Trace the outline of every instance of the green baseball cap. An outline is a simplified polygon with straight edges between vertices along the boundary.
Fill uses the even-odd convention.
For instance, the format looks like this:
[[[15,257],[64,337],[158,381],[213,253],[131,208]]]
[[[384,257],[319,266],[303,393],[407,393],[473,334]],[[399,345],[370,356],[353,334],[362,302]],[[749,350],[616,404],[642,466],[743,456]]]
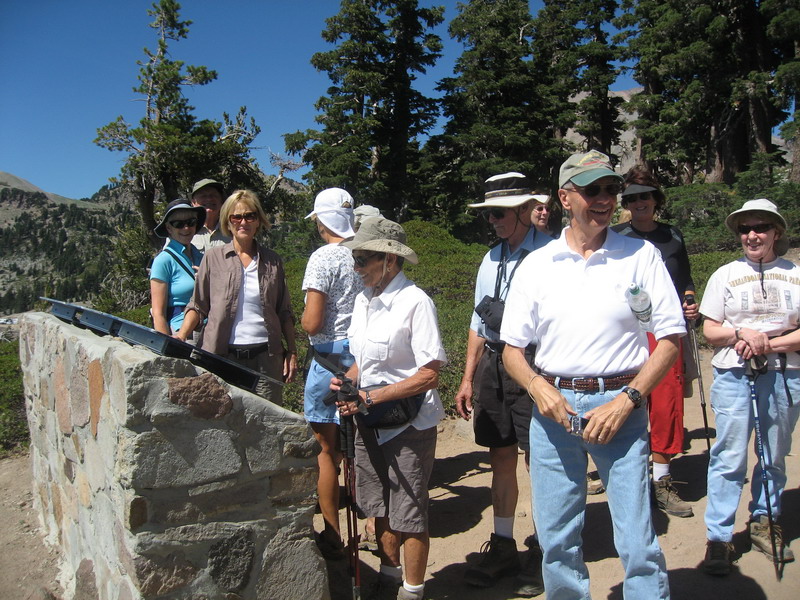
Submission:
[[[191,197],[201,189],[208,186],[211,186],[217,189],[224,198],[224,189],[223,184],[215,180],[206,178],[199,181],[194,184],[191,193]]]
[[[596,150],[592,150],[585,153],[577,153],[570,156],[561,166],[559,174],[559,187],[562,188],[569,181],[578,186],[584,187],[603,177],[613,177],[622,183],[624,178],[614,171],[608,156]]]

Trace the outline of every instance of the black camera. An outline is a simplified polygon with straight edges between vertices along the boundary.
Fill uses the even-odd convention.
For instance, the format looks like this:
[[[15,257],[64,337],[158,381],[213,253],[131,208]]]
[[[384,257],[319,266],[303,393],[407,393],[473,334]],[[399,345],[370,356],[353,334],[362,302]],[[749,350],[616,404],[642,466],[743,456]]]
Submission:
[[[500,299],[496,299],[488,295],[486,295],[475,308],[475,311],[488,328],[496,332],[500,331],[504,310],[504,301]]]

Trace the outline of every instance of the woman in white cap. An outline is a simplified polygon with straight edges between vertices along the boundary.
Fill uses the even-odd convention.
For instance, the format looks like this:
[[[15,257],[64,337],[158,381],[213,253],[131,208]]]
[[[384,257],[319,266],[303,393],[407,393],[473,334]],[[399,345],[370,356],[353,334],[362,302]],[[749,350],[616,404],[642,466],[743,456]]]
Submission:
[[[184,200],[180,199],[170,202],[161,221],[153,230],[156,235],[169,240],[162,251],[154,258],[150,273],[151,313],[155,330],[168,335],[179,331],[184,319],[184,310],[192,295],[195,281],[195,273],[204,255],[190,243],[198,229],[204,225],[205,211],[202,207],[195,207]]]
[[[297,368],[294,318],[282,260],[279,255],[256,240],[256,235],[270,224],[256,194],[248,190],[236,190],[223,205],[220,216],[223,233],[232,236],[232,241],[209,249],[205,255],[197,275],[193,296],[187,307],[184,322],[176,337],[185,341],[204,319],[208,319],[197,344],[201,349],[226,357],[277,381],[293,382]],[[255,392],[278,405],[282,402],[281,386],[262,377]]]
[[[666,204],[666,198],[655,177],[648,171],[638,166],[632,168],[625,176],[625,186],[621,196],[622,207],[630,211],[630,221],[611,227],[615,231],[626,236],[646,240],[656,246],[663,259],[682,307],[685,320],[690,323],[699,317],[698,303],[687,304],[686,296],[694,296],[695,287],[691,274],[688,254],[682,233],[674,226],[655,220]],[[673,457],[684,450],[684,359],[687,350],[684,346],[687,338],[682,338],[678,358],[661,381],[650,394],[649,411],[651,456],[653,461],[652,486],[656,506],[670,515],[686,518],[694,515],[690,504],[681,499],[672,482],[670,464]],[[656,348],[657,342],[652,333],[647,332],[651,351]]]
[[[711,390],[711,402],[715,416],[717,439],[710,452],[705,520],[708,540],[703,569],[710,574],[727,575],[731,568],[735,517],[747,473],[747,447],[754,425],[749,377],[746,372],[746,361],[755,356],[765,357],[769,371],[755,378],[758,413],[768,465],[767,472],[769,498],[765,497],[761,469],[756,466],[750,476],[749,535],[753,548],[773,558],[767,503],[775,520],[780,513],[782,493],[786,484],[785,457],[790,452],[792,433],[800,413],[800,302],[800,267],[781,257],[788,249],[785,220],[769,199],[750,200],[727,217],[726,225],[739,239],[745,256],[721,267],[709,279],[700,309],[705,318],[704,331],[707,340],[715,347],[713,359],[714,381]],[[783,542],[780,528],[776,525],[774,530],[779,562],[793,561],[793,553]]]
[[[356,270],[365,287],[356,300],[348,336],[356,363],[346,374],[359,388],[358,395],[337,403],[343,417],[358,415],[355,457],[358,505],[367,517],[375,517],[381,565],[374,597],[419,600],[423,599],[424,579],[430,543],[428,519],[428,484],[433,466],[438,424],[445,414],[437,390],[440,370],[446,360],[437,321],[436,309],[431,299],[405,276],[402,269],[405,260],[417,264],[417,254],[406,245],[406,235],[401,226],[382,217],[369,217],[364,220],[354,238],[341,244],[352,251]],[[400,406],[405,408],[404,417],[388,423],[374,422],[380,413]],[[338,390],[342,382],[334,377],[330,389]],[[399,558],[403,547],[403,569]]]
[[[305,384],[304,401],[304,415],[321,447],[318,457],[319,472],[317,489],[319,505],[324,521],[324,530],[320,533],[318,543],[321,553],[328,559],[342,558],[343,548],[339,528],[339,485],[337,469],[342,457],[337,449],[339,416],[335,404],[325,405],[324,400],[330,394],[329,385],[333,373],[317,360],[318,355],[334,367],[338,367],[338,359],[347,341],[347,333],[356,296],[364,287],[355,271],[352,253],[338,243],[353,236],[353,199],[347,191],[339,188],[328,188],[316,195],[313,211],[306,217],[314,220],[319,234],[325,245],[313,252],[308,261],[302,285],[305,296],[305,308],[300,323],[309,336],[314,357],[311,362]]]

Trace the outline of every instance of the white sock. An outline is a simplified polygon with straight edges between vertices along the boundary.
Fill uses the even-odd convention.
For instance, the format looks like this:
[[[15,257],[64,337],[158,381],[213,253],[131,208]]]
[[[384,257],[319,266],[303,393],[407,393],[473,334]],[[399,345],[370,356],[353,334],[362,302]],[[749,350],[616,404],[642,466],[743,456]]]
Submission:
[[[494,531],[496,535],[506,538],[513,539],[513,530],[515,517],[500,517],[494,516]]]
[[[652,471],[653,469],[653,480],[656,481],[660,480],[663,476],[669,475],[670,471],[670,463],[665,463],[667,464],[661,463],[653,462]]]
[[[417,592],[423,592],[425,584],[424,583],[417,585],[412,585],[408,583],[405,579],[403,582],[403,586],[407,591],[416,593]]]
[[[400,566],[395,567],[388,565],[381,564],[379,573],[399,582],[402,581],[403,576],[402,571],[402,567]]]

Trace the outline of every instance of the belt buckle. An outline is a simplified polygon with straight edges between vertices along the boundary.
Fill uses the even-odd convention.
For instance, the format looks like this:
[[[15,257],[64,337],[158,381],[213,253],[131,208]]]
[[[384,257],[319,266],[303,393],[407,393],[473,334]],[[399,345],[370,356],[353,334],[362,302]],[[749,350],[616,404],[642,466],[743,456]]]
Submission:
[[[591,380],[594,378],[586,377],[577,377],[571,378],[572,388],[573,390],[582,391],[591,391],[592,385]],[[584,389],[579,389],[580,384],[578,384],[583,381],[586,381]]]

